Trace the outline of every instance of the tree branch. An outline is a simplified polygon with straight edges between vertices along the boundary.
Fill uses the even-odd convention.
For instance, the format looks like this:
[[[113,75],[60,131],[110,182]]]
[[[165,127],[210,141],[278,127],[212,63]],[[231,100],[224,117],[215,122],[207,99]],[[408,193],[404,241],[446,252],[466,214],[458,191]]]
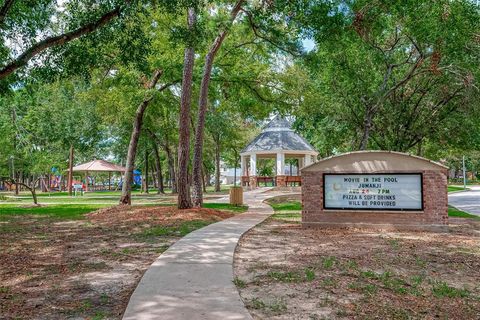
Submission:
[[[26,65],[30,59],[31,59],[49,48],[59,46],[76,39],[82,36],[95,31],[108,23],[115,18],[119,16],[122,10],[121,7],[117,7],[103,15],[97,20],[89,23],[75,30],[56,36],[49,37],[33,45],[11,62],[1,68],[0,73],[0,79],[5,78],[16,70]]]
[[[247,15],[248,21],[255,36],[270,44],[276,48],[291,55],[295,57],[299,57],[301,54],[297,52],[288,49],[276,43],[276,42],[261,34],[260,34],[258,26],[254,23],[253,18],[250,12],[243,9],[240,9]]]
[[[8,12],[12,6],[15,1],[16,0],[5,0],[5,2],[1,8],[0,9],[0,26],[2,25],[5,19]]]
[[[156,90],[159,92],[161,92],[170,87],[182,81],[180,80],[182,79],[179,79],[175,80],[169,83],[167,83],[161,86]]]

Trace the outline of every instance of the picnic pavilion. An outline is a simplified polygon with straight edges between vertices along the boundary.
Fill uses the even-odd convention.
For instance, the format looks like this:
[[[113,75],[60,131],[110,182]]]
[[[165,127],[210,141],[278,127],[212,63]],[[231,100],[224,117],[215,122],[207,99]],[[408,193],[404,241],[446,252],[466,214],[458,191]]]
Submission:
[[[84,173],[85,179],[85,191],[88,192],[89,188],[89,173],[108,173],[108,190],[111,190],[111,177],[112,173],[117,173],[124,174],[126,168],[104,160],[94,160],[87,163],[81,164],[76,166],[72,168],[72,172],[80,172]],[[95,183],[93,183],[92,189],[95,190]]]
[[[250,186],[250,188],[255,188],[259,186],[261,182],[265,183],[270,182],[274,185],[281,187],[298,184],[301,185],[301,177],[298,170],[315,162],[319,153],[302,137],[293,130],[290,122],[278,115],[263,128],[262,132],[247,145],[240,153],[241,159],[241,182],[242,186]],[[275,164],[275,176],[266,177],[257,175],[257,161],[260,159],[272,159],[276,159]],[[285,163],[285,159],[297,159],[297,170],[296,175],[292,175],[291,170],[287,175]]]

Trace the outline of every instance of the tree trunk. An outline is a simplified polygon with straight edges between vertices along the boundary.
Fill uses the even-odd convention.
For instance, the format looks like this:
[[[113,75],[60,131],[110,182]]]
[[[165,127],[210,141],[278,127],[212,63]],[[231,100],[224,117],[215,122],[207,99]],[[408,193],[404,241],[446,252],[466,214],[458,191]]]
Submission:
[[[32,195],[34,205],[38,205],[38,201],[36,192],[34,184],[30,190]]]
[[[203,165],[204,169],[204,173],[206,182],[206,185],[207,187],[212,186],[211,177],[210,173],[205,163]]]
[[[148,158],[148,149],[149,148],[145,147],[145,161],[144,165],[145,169],[145,174],[144,172],[145,178],[144,177],[145,182],[145,186],[144,190],[148,195],[149,191],[149,175]]]
[[[169,168],[169,174],[171,183],[172,193],[177,193],[176,185],[175,172],[174,161],[169,144],[169,140],[168,135],[165,135],[163,144],[157,136],[157,135],[150,130],[148,130],[150,135],[155,157],[156,163],[157,179],[157,183],[158,193],[165,193],[164,189],[165,187],[163,181],[163,177],[161,163],[160,152],[159,154],[158,144],[162,145],[167,155],[167,160]]]
[[[366,150],[368,147],[368,145],[372,123],[372,113],[368,110],[367,109],[366,114],[364,120],[364,124],[363,133],[360,145],[359,150]]]
[[[168,167],[169,171],[169,175],[171,186],[172,195],[178,192],[175,165],[175,161],[171,151],[168,145],[165,149],[167,156]]]
[[[205,58],[205,62],[203,75],[201,83],[199,100],[198,115],[195,139],[193,161],[193,171],[192,175],[193,183],[193,205],[196,207],[201,207],[203,202],[202,187],[202,179],[201,168],[203,159],[203,145],[205,121],[208,103],[208,90],[214,59],[224,40],[227,34],[228,30],[223,30],[218,34]],[[233,23],[241,8],[241,5],[245,0],[239,0],[233,8],[231,12],[231,22]]]
[[[74,153],[74,149],[72,144],[70,147],[69,164],[68,181],[68,185],[67,187],[69,196],[72,196],[72,192],[73,174],[73,167]]]
[[[423,157],[423,151],[422,144],[422,140],[420,140],[420,141],[417,145],[417,156]]]
[[[37,178],[39,179],[33,180],[33,178],[31,184],[27,184],[22,182],[18,182],[16,179],[10,180],[13,186],[13,184],[17,185],[21,185],[31,192],[32,198],[34,205],[38,205],[38,200],[36,192],[36,187],[37,183],[41,180],[41,178]]]
[[[122,186],[122,194],[119,203],[122,204],[131,205],[131,185],[133,182],[133,176],[134,164],[137,151],[138,143],[139,138],[143,121],[143,117],[146,109],[153,97],[146,97],[142,103],[138,106],[133,124],[132,132],[127,154],[126,165],[126,170],[124,180]],[[154,88],[160,77],[162,73],[160,70],[155,71],[151,80],[146,89],[150,89]]]
[[[188,173],[188,168],[190,153],[190,115],[193,75],[195,52],[192,44],[190,44],[185,48],[184,55],[184,65],[182,87],[180,112],[179,125],[178,167],[178,209],[187,209],[192,207],[192,204],[190,194],[190,189]],[[188,29],[192,33],[196,22],[196,14],[194,8],[188,8]]]
[[[202,181],[203,193],[206,193],[207,191],[206,187],[206,183],[205,174],[204,167],[202,164],[201,169]]]
[[[150,165],[150,169],[152,180],[152,182],[153,188],[158,189],[157,173],[156,163],[152,163]],[[156,160],[154,161],[156,162]]]
[[[158,147],[154,140],[152,140],[153,149],[155,160],[156,172],[158,188],[157,194],[163,194],[164,192],[164,188],[162,171],[160,155],[159,152]]]
[[[20,187],[18,181],[17,183],[19,175],[19,174],[20,173],[16,172],[15,171],[14,176],[16,182],[15,183],[15,195],[17,196],[19,195],[19,191]]]
[[[220,169],[221,171],[220,164],[220,142],[221,141],[217,140],[215,142],[215,169],[216,167],[215,174],[215,192],[219,192],[221,191],[220,180]]]

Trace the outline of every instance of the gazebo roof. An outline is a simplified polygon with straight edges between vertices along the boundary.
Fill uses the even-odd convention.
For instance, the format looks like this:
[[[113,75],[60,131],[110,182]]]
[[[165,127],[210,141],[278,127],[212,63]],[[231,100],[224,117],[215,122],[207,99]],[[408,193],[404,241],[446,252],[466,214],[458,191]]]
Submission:
[[[126,171],[126,168],[104,160],[95,160],[90,162],[82,164],[81,164],[72,168],[73,172],[77,171],[92,172],[122,172]]]
[[[244,148],[240,153],[252,153],[264,151],[307,151],[311,153],[316,153],[315,149],[302,137],[293,131],[291,127],[291,123],[287,120],[278,115],[274,119],[269,122],[263,129],[261,133]]]

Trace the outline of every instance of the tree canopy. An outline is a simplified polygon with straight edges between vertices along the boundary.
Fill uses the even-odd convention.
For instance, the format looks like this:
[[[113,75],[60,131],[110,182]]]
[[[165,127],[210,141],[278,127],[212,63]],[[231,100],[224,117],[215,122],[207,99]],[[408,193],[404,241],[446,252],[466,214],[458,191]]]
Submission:
[[[469,0],[411,1],[361,0],[349,1],[124,1],[27,1],[5,0],[0,4],[0,126],[0,168],[2,176],[36,176],[51,173],[51,167],[67,170],[69,147],[74,148],[76,162],[105,158],[140,169],[150,157],[167,185],[177,191],[178,184],[193,184],[197,191],[212,179],[219,183],[220,161],[238,167],[238,152],[255,134],[266,119],[277,113],[294,118],[294,128],[311,142],[322,156],[358,149],[383,149],[414,153],[450,163],[458,163],[458,154],[469,154],[474,164],[480,144],[479,116],[480,7]],[[313,42],[313,48],[304,48],[305,41]],[[127,151],[135,139],[133,154]],[[190,148],[182,154],[182,145]],[[184,96],[187,87],[192,94]]]

